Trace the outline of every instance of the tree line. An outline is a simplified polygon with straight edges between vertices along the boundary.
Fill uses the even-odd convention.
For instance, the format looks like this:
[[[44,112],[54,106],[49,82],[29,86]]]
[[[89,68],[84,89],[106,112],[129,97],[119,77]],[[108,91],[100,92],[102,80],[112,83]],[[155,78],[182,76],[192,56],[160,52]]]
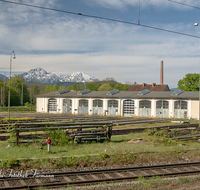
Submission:
[[[26,103],[36,104],[36,100],[35,95],[36,95],[53,91],[58,91],[62,90],[67,89],[70,91],[72,90],[77,91],[81,91],[87,89],[91,91],[111,91],[115,89],[117,89],[120,91],[128,91],[129,87],[133,84],[131,83],[126,82],[126,84],[118,83],[112,78],[108,77],[101,81],[97,80],[95,80],[92,82],[76,83],[70,86],[60,85],[59,87],[56,83],[54,84],[41,84],[33,82],[29,83],[29,85],[25,83],[25,79],[20,75],[14,75],[11,79],[11,80],[4,81],[0,79],[1,99],[1,103],[3,107],[4,107],[8,106],[8,102],[9,82],[10,84],[10,106],[18,106],[23,105]],[[199,77],[200,75],[197,73],[187,73],[184,78],[179,80],[177,85],[179,90],[180,89],[184,91],[199,91],[200,86],[199,85]],[[138,84],[135,81],[134,84]]]
[[[1,103],[3,107],[9,106],[8,105],[9,84],[10,82],[10,106],[18,106],[22,105],[22,106],[28,103],[31,104],[35,104],[36,100],[35,95],[36,95],[53,91],[58,91],[62,90],[67,89],[70,91],[72,90],[77,91],[81,91],[87,89],[91,90],[92,91],[110,91],[116,89],[120,90],[121,91],[128,91],[130,84],[126,84],[118,83],[112,78],[108,78],[108,77],[102,81],[96,80],[92,82],[78,83],[78,82],[70,86],[64,86],[66,85],[59,86],[55,83],[56,84],[41,84],[33,82],[29,83],[29,86],[26,82],[25,84],[25,79],[20,75],[15,75],[11,77],[11,80],[4,81],[0,79],[1,99]]]

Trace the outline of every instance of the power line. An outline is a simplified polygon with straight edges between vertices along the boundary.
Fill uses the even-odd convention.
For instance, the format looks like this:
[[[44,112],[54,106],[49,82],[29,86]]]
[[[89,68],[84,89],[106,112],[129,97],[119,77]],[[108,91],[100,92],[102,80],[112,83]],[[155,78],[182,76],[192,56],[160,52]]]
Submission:
[[[199,36],[197,36],[180,32],[170,30],[156,27],[142,24],[120,20],[114,19],[103,17],[98,16],[90,15],[79,13],[78,13],[67,11],[51,8],[39,6],[28,4],[21,3],[15,2],[4,0],[0,0],[2,2],[10,3],[19,5],[31,7],[36,8],[43,9],[47,10],[60,12],[70,14],[81,16],[93,18],[98,19],[110,21],[115,22],[138,26],[162,31],[176,34],[195,38],[200,38]]]
[[[171,0],[168,0],[168,1],[182,5],[194,8],[199,9],[200,9],[200,7],[193,6],[188,4],[183,3]]]

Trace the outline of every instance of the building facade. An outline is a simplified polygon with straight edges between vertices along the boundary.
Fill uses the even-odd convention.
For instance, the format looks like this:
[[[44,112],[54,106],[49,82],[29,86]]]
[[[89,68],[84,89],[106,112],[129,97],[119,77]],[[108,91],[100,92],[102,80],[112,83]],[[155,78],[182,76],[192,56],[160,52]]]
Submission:
[[[146,89],[142,91],[122,91],[114,90],[109,92],[101,91],[93,91],[87,90],[76,92],[78,91],[71,91],[65,90],[56,92],[52,92],[41,94],[36,96],[36,111],[40,113],[68,114],[92,115],[125,116],[151,117],[162,118],[188,118],[199,119],[199,92],[194,91],[192,92],[185,92],[178,90],[174,92],[170,91],[150,91]]]

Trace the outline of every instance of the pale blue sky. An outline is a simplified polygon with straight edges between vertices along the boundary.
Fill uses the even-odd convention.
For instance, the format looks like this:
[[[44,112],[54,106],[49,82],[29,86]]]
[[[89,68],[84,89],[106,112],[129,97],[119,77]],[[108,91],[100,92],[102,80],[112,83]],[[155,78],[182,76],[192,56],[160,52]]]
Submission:
[[[136,82],[140,84],[144,82],[150,84],[154,82],[159,84],[160,80],[160,61],[164,60],[164,83],[170,86],[176,86],[179,79],[183,78],[185,74],[199,72],[199,39],[161,31],[143,27],[138,25],[132,25],[64,13],[28,7],[4,2],[0,1],[0,74],[4,72],[8,73],[9,69],[11,50],[15,51],[17,59],[13,60],[12,73],[21,73],[39,67],[51,72],[56,72],[64,75],[79,71],[92,75],[101,80],[107,77],[112,77],[119,82]],[[200,28],[194,26],[195,20],[199,20],[200,10],[173,3],[167,0],[140,0],[140,18],[139,15],[139,0],[31,0],[10,0],[12,1],[40,6],[72,12],[121,20],[136,23],[140,20],[141,25],[147,25],[151,26],[188,34],[198,36]],[[185,3],[195,6],[200,7],[200,1],[190,0],[177,0],[178,2]]]

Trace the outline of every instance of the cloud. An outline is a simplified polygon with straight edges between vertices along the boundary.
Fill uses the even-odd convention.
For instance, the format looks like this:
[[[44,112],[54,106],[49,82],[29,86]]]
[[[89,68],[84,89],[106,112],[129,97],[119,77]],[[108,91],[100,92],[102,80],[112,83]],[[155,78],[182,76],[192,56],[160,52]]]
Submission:
[[[139,0],[108,0],[110,1],[104,0],[94,0],[96,1],[90,0],[81,0],[91,6],[99,6],[112,9],[117,9],[123,11],[127,9],[131,6],[134,7],[138,7],[139,9],[139,4],[141,9],[145,9],[149,7],[150,6],[159,7],[160,9],[164,9],[172,7],[178,9],[192,9],[189,7],[185,6],[175,3],[171,2],[167,0],[163,1],[159,0],[143,0],[145,1],[140,0],[140,3],[139,2]],[[179,1],[177,0],[177,2],[179,2],[194,6],[200,6],[200,4],[198,1],[194,0],[185,0]]]
[[[159,83],[159,73],[160,61],[164,59],[164,83],[176,85],[178,80],[184,77],[186,73],[191,72],[195,73],[198,69],[198,40],[188,37],[146,28],[139,26],[130,25],[102,20],[64,14],[59,14],[55,12],[8,4],[0,3],[0,21],[0,39],[1,43],[0,48],[0,57],[1,63],[6,66],[1,66],[1,71],[9,71],[9,56],[11,51],[15,49],[17,59],[13,61],[12,72],[25,72],[33,68],[41,67],[48,71],[54,71],[61,74],[70,74],[74,72],[81,71],[95,76],[96,78],[103,79],[107,77],[112,77],[121,82],[129,81],[141,83],[145,82],[152,83],[154,82]],[[83,2],[89,3],[93,2],[93,6],[111,7],[111,8],[124,11],[128,6],[138,6],[138,1],[118,0],[104,1],[106,0],[84,0]],[[180,22],[173,24],[153,22],[154,26],[187,33],[195,33],[199,29],[194,29],[192,25],[186,23]],[[49,7],[60,6],[59,1],[33,0],[17,1],[22,2]],[[150,5],[157,6],[162,9],[168,6],[175,6],[167,1],[153,0],[141,1],[141,6],[146,6]],[[186,1],[193,4],[196,1]]]
[[[155,83],[159,84],[160,76],[160,63],[162,59],[164,61],[164,83],[174,87],[178,82],[178,80],[182,79],[187,73],[194,73],[198,71],[199,63],[199,57],[189,58],[176,58],[163,57],[161,58],[149,56],[120,55],[112,54],[98,53],[86,54],[69,54],[35,55],[16,55],[16,59],[12,61],[12,73],[19,73],[26,72],[34,68],[41,67],[48,71],[57,73],[65,75],[80,71],[89,74],[93,75],[97,78],[101,80],[107,77],[112,77],[119,82],[125,83],[126,81],[131,82],[136,82],[140,84],[144,82],[149,83]],[[8,67],[1,71],[7,71],[9,74],[9,56],[5,55],[0,55],[0,59],[3,64],[4,62],[4,68],[7,64]]]

